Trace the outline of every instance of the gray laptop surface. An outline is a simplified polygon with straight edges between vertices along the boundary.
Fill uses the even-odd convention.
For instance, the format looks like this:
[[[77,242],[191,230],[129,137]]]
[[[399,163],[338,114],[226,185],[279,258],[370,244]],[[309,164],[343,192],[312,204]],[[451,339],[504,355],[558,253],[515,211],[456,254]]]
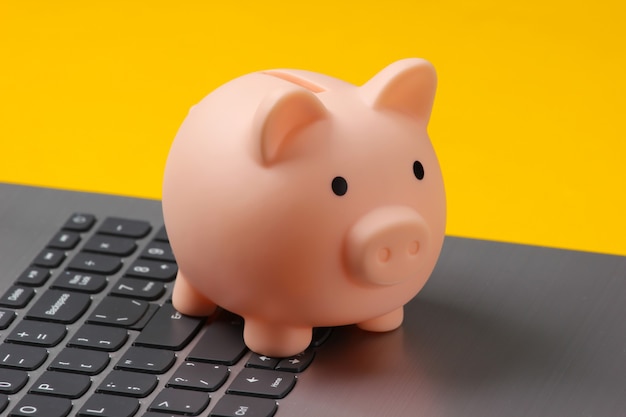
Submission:
[[[3,415],[112,415],[332,416],[626,416],[626,257],[615,256],[448,237],[438,264],[424,290],[406,306],[406,320],[399,330],[384,334],[365,333],[351,326],[318,331],[317,344],[304,356],[285,361],[264,359],[244,350],[231,357],[229,349],[240,350],[240,321],[224,312],[205,321],[192,321],[176,316],[167,301],[171,290],[172,259],[167,258],[167,243],[164,239],[159,201],[0,184],[0,346],[0,405]],[[95,221],[88,231],[72,230],[72,218],[79,230],[83,222]],[[113,236],[120,224],[136,236]],[[107,254],[111,244],[124,254]],[[141,220],[137,223],[121,223],[122,219]],[[131,240],[136,246],[123,249]],[[166,321],[157,325],[157,316]]]

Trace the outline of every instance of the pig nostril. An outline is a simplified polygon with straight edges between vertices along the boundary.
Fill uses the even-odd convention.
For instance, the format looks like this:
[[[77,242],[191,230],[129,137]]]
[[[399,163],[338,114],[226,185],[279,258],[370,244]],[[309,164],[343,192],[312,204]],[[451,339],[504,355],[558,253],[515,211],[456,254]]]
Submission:
[[[420,246],[418,241],[413,241],[409,244],[408,249],[409,256],[410,255],[415,255],[418,253],[419,249]]]
[[[378,253],[378,258],[381,263],[386,263],[390,260],[391,256],[391,252],[389,248],[381,248]]]

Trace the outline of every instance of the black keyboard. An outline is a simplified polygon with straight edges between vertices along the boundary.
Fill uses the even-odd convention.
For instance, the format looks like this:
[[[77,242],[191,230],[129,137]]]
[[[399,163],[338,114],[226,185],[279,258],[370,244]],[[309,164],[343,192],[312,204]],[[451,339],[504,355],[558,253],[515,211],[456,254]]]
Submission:
[[[328,338],[331,329],[315,329],[312,345],[301,354],[288,358],[272,358],[249,353],[243,341],[243,319],[223,309],[206,318],[184,316],[173,308],[170,298],[177,267],[164,227],[143,220],[112,217],[100,219],[89,213],[73,213],[33,259],[30,266],[15,278],[14,283],[0,298],[0,412],[9,416],[63,417],[68,415],[109,417],[198,415],[221,417],[251,416],[268,417],[280,414],[278,400],[285,398],[297,385],[298,377],[313,361],[316,349]]]

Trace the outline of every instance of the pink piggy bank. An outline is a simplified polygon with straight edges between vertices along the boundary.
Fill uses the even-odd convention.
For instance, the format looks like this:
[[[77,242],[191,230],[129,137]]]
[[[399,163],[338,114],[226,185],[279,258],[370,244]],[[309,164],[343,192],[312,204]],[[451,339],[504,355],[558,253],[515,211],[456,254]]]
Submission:
[[[435,266],[444,239],[446,203],[442,173],[426,130],[436,89],[436,74],[430,63],[420,59],[405,59],[389,65],[360,87],[321,74],[294,70],[275,70],[246,74],[216,89],[190,110],[172,145],[165,169],[162,204],[168,235],[180,269],[172,292],[174,307],[186,315],[209,315],[218,305],[245,318],[244,339],[248,347],[259,354],[278,357],[294,355],[306,349],[311,340],[313,327],[353,324],[370,331],[390,331],[401,325],[404,305],[421,290]]]

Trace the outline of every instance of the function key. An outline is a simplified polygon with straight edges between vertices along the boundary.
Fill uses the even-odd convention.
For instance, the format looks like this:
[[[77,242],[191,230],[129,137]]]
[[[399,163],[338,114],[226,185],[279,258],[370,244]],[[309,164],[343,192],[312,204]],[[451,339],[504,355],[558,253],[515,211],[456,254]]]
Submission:
[[[151,228],[150,224],[146,221],[126,219],[122,218],[110,217],[105,219],[103,223],[98,230],[98,233],[114,235],[125,237],[137,238],[141,238],[145,236],[150,232]]]
[[[125,238],[106,235],[96,234],[89,239],[85,244],[83,248],[84,251],[95,252],[112,255],[127,256],[134,252],[137,246],[134,240],[129,238]]]
[[[33,262],[37,266],[49,268],[53,268],[58,267],[62,263],[66,256],[64,251],[60,250],[52,249],[44,249],[35,259]]]
[[[156,240],[160,241],[169,242],[169,240],[165,226],[162,226],[155,235],[154,238]]]
[[[50,276],[50,271],[47,269],[32,266],[27,269],[17,278],[16,283],[18,284],[37,287],[43,285],[47,281]]]
[[[47,246],[52,248],[69,250],[74,248],[80,240],[80,236],[78,233],[69,231],[63,231],[63,230],[56,233],[55,235],[50,241]]]
[[[70,230],[80,232],[84,232],[89,230],[94,224],[96,220],[95,216],[90,214],[80,213],[74,213],[65,223],[62,228],[66,230]]]

